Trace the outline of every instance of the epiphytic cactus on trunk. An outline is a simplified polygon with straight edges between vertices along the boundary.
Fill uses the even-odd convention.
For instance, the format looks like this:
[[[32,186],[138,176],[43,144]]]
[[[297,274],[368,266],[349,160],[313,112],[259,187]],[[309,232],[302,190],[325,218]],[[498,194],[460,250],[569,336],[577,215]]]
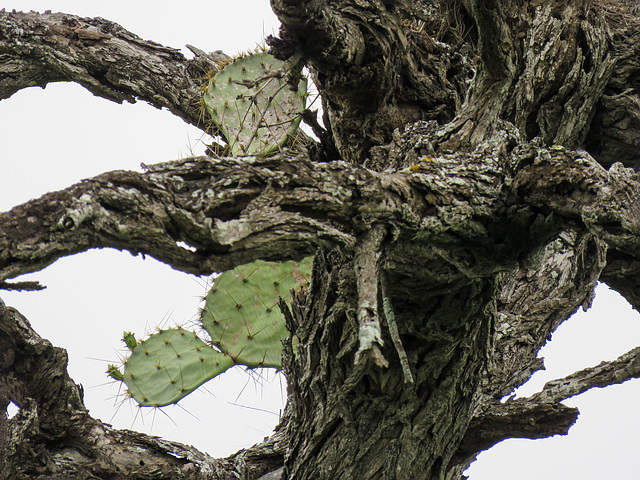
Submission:
[[[281,368],[282,339],[288,335],[282,314],[278,306],[279,297],[290,302],[291,291],[305,286],[310,282],[312,257],[308,257],[299,262],[292,261],[279,263],[259,261],[244,265],[218,275],[206,297],[200,318],[201,324],[211,337],[209,342],[199,338],[196,333],[180,328],[160,330],[143,341],[137,341],[132,333],[126,331],[123,339],[131,353],[123,362],[122,369],[109,364],[107,372],[110,377],[127,385],[128,395],[142,406],[162,406],[175,403],[204,383],[235,365]]]

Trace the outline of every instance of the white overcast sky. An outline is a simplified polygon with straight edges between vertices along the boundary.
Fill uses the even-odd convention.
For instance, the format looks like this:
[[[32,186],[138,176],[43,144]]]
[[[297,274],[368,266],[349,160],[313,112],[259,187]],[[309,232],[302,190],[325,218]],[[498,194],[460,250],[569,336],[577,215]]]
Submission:
[[[60,260],[43,271],[22,278],[36,279],[49,287],[43,292],[20,293],[0,292],[2,300],[22,311],[39,334],[69,351],[71,377],[84,386],[86,404],[92,415],[119,428],[132,428],[193,445],[215,456],[226,456],[267,437],[277,422],[286,394],[283,378],[271,370],[250,374],[239,368],[224,374],[177,405],[157,411],[137,408],[117,394],[119,389],[104,376],[107,362],[117,362],[123,346],[120,340],[123,330],[133,330],[139,337],[161,324],[189,323],[196,316],[200,297],[206,293],[206,280],[172,270],[155,261],[112,250],[96,250]],[[108,170],[139,169],[140,163],[156,163],[203,152],[202,133],[169,113],[142,103],[118,105],[94,96],[75,84],[54,84],[45,89],[29,88],[0,103],[0,211]],[[568,436],[541,440],[508,440],[481,455],[467,472],[471,480],[638,479],[640,438],[639,381],[585,393],[566,402],[579,407],[582,414]],[[7,10],[49,10],[113,20],[141,37],[188,52],[183,46],[188,43],[206,51],[222,50],[229,55],[256,47],[268,33],[277,33],[278,22],[270,10],[268,0],[202,1],[150,1],[6,0],[3,5]],[[599,286],[593,308],[587,314],[580,312],[560,327],[543,353],[548,370],[536,374],[524,392],[531,394],[549,380],[621,355],[640,343],[640,318],[622,299],[605,286]]]

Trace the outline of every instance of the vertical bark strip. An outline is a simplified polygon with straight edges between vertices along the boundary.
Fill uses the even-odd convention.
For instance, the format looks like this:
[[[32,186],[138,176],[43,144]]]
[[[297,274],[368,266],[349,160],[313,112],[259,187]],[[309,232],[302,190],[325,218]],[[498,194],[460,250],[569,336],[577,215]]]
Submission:
[[[364,236],[361,242],[356,246],[356,262],[355,266],[357,282],[358,296],[359,347],[354,360],[357,364],[364,353],[369,351],[378,367],[388,367],[388,363],[379,349],[384,345],[382,337],[378,312],[378,286],[380,277],[379,264],[379,258],[382,252],[382,242],[386,233],[386,228],[381,225],[375,225]]]
[[[393,310],[389,296],[386,275],[381,275],[381,285],[382,305],[385,318],[389,330],[389,334],[392,340],[400,361],[406,383],[410,384],[414,382],[406,352],[402,343],[399,333]]]

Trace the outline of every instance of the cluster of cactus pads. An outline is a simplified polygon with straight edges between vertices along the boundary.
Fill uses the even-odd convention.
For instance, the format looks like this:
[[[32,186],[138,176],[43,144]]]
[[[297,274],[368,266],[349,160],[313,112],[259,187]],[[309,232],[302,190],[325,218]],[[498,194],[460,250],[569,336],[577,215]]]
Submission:
[[[228,144],[230,155],[267,155],[275,151],[289,140],[298,127],[305,107],[307,88],[306,79],[302,79],[295,88],[288,84],[283,71],[284,63],[265,52],[261,51],[239,58],[225,66],[210,79],[204,97],[204,105],[214,123]]]
[[[200,339],[196,333],[180,328],[160,330],[145,340],[138,342],[131,332],[125,332],[123,340],[132,353],[124,360],[122,370],[114,365],[109,365],[107,372],[110,377],[126,384],[129,396],[134,399],[142,406],[162,406],[176,403],[204,383],[235,365],[243,365],[250,368],[259,367],[270,367],[281,368],[282,339],[288,335],[282,314],[278,306],[279,297],[290,302],[291,292],[309,284],[313,257],[308,257],[299,262],[291,261],[278,263],[259,261],[238,267],[218,275],[205,299],[200,319],[202,326],[210,335],[210,342]]]

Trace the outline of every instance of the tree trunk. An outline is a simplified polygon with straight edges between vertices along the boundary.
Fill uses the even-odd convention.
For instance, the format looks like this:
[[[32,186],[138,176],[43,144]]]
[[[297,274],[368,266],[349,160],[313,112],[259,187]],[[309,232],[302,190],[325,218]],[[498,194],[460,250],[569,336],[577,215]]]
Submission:
[[[21,413],[0,423],[0,468],[10,478],[257,478],[270,472],[281,479],[458,479],[477,453],[508,437],[540,438],[567,432],[579,413],[560,402],[583,391],[640,376],[640,350],[550,383],[530,398],[503,400],[542,366],[536,354],[556,327],[578,308],[588,308],[598,279],[619,290],[637,309],[640,262],[640,180],[634,170],[640,137],[637,85],[640,27],[633,9],[623,1],[518,2],[493,0],[331,2],[271,0],[283,24],[279,37],[268,40],[275,55],[307,64],[322,95],[325,117],[322,143],[279,152],[268,158],[193,158],[149,167],[145,173],[110,172],[0,214],[0,286],[17,288],[6,279],[45,267],[61,256],[106,246],[152,255],[179,269],[204,274],[259,259],[287,260],[316,252],[311,287],[295,296],[291,307],[281,304],[292,337],[285,343],[284,364],[289,394],[285,416],[271,440],[226,459],[214,460],[190,448],[128,432],[117,432],[86,415],[81,390],[67,377],[65,353],[37,336],[18,313],[2,306],[0,325],[0,402],[18,404]],[[46,15],[0,13],[0,58],[0,97],[31,84],[69,78],[108,98],[122,100],[123,91],[171,110],[198,125],[192,99],[198,92],[189,62],[175,52],[147,44],[105,21]],[[105,58],[143,58],[127,78],[91,67]],[[64,48],[68,62],[54,70],[40,59],[49,51]],[[151,73],[166,61],[183,79]],[[27,54],[20,29],[30,24],[34,32]],[[216,69],[215,58],[200,52],[197,59]]]

